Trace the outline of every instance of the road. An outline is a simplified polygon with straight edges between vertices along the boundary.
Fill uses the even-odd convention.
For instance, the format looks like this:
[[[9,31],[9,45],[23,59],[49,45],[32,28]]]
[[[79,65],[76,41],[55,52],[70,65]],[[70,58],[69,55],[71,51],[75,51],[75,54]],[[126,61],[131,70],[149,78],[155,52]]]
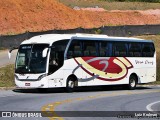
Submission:
[[[14,64],[16,58],[17,50],[15,50],[12,52],[12,56],[10,60],[8,57],[8,50],[3,50],[5,51],[0,51],[0,67],[2,67],[9,64]]]
[[[39,93],[36,89],[29,89],[21,90],[23,89],[7,90],[8,91],[2,90],[0,92],[0,111],[20,111],[18,112],[27,111],[36,111],[34,112],[43,111],[52,111],[54,114],[60,116],[56,118],[51,117],[33,118],[24,118],[22,119],[24,120],[54,120],[54,119],[61,120],[92,120],[90,119],[97,120],[108,120],[121,119],[111,115],[119,112],[116,111],[121,111],[124,113],[124,111],[137,111],[137,115],[141,111],[147,112],[148,111],[160,111],[160,87],[152,86],[154,87],[139,87],[135,90],[125,90],[121,88],[97,88],[93,89],[93,87],[89,88],[80,88],[75,91],[76,92],[70,93],[66,93],[61,89],[51,89],[47,92],[43,93]],[[67,112],[67,115],[72,115],[70,116],[66,116],[61,112],[55,112],[58,111],[75,111],[73,115],[72,112]],[[7,118],[7,119],[8,120],[18,120],[23,118],[19,118],[15,117],[9,118]],[[76,116],[83,115],[86,114],[86,116],[82,118],[83,117],[78,117]],[[0,118],[0,120],[6,120],[5,118]],[[104,111],[114,111],[116,112],[106,112]],[[100,115],[102,117],[96,117]],[[135,118],[131,118],[129,119],[134,119],[135,120]],[[103,112],[98,112],[98,111],[102,111]],[[82,111],[82,114],[81,112],[77,111]],[[86,112],[84,111],[88,111],[88,113]],[[111,117],[106,117],[109,116]],[[143,119],[145,118],[140,118]]]

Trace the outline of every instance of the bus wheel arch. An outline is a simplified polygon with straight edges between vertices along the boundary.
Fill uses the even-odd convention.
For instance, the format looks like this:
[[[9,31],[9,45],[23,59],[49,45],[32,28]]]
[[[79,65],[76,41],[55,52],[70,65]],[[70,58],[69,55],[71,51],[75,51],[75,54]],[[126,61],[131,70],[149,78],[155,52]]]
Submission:
[[[138,84],[138,77],[136,73],[133,73],[129,76],[129,80],[128,87],[131,91],[132,90],[136,89],[136,85]]]
[[[78,84],[78,80],[77,77],[73,74],[71,75],[69,75],[66,82],[66,91],[69,92],[73,92],[76,86],[77,88]]]

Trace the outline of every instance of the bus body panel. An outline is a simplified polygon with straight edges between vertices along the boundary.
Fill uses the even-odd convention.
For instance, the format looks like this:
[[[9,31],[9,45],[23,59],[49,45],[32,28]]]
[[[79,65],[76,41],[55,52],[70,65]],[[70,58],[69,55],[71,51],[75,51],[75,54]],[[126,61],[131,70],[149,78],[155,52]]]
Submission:
[[[49,88],[58,87],[65,87],[64,82],[65,84],[64,74],[64,70],[62,69],[60,69],[55,72],[55,73],[48,76],[47,75],[48,85]]]
[[[63,67],[54,74],[53,78],[57,78],[60,74],[62,75],[61,78],[62,79],[64,84],[61,86],[58,87],[66,87],[66,81],[69,76],[70,75],[74,74],[78,79],[78,86],[84,86],[101,85],[109,85],[124,84],[128,84],[130,75],[133,73],[137,74],[138,78],[138,83],[143,83],[154,82],[156,79],[156,71],[154,67],[156,66],[153,58],[148,59],[144,58],[138,59],[140,58],[128,58],[129,61],[133,64],[133,68],[129,69],[128,72],[125,77],[121,79],[116,81],[112,81],[108,80],[109,81],[102,80],[95,77],[94,79],[93,76],[84,71],[77,63],[76,60],[72,59],[70,59],[66,60]],[[54,86],[49,86],[52,87],[56,87]],[[91,68],[90,71],[92,71]],[[97,65],[99,64],[98,62]],[[57,77],[56,76],[57,73]],[[82,65],[83,67],[83,64]]]
[[[32,81],[34,80],[30,81],[32,80],[27,80],[27,79],[23,81],[17,80],[15,77],[15,83],[17,87],[24,88],[48,88],[48,82],[45,76],[44,78],[43,78],[40,80],[36,80]]]
[[[78,70],[77,68],[77,74],[78,72],[77,77],[79,74],[79,70],[81,74],[82,71],[82,76],[80,77],[83,77],[79,79],[79,83],[81,86],[81,82],[84,82],[85,80],[85,84],[83,85],[106,85],[123,84],[128,84],[129,82],[129,78],[132,73],[135,73],[137,75],[138,79],[138,83],[145,83],[152,82],[156,81],[156,68],[155,70],[156,64],[154,63],[156,63],[154,58],[149,58],[151,59],[145,58],[128,58],[129,61],[133,64],[133,68],[128,69],[128,71],[126,75],[127,76],[123,76],[125,77],[118,80],[113,81],[108,79],[107,81],[96,78],[93,78],[93,75],[89,74],[82,69],[81,66]],[[99,64],[100,63],[97,63],[97,67]],[[90,68],[89,71],[92,71]],[[92,78],[90,81],[89,78]],[[127,68],[122,68],[125,69]],[[83,67],[83,64],[82,65]]]

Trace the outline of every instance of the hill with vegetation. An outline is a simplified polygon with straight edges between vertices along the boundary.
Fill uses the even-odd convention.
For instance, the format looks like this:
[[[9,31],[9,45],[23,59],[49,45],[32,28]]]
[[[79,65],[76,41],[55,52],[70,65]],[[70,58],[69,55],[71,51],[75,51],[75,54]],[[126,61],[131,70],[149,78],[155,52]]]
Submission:
[[[156,0],[58,0],[67,6],[73,8],[76,6],[81,7],[79,8],[93,7],[97,7],[97,6],[101,8],[103,8],[107,10],[141,10],[156,9],[160,9],[160,2],[156,2]],[[144,2],[145,1],[152,1],[150,2]],[[143,1],[143,2],[139,2],[142,1]]]
[[[103,11],[83,9],[76,10],[63,4],[63,0],[0,0],[0,35],[10,35],[27,32],[28,31],[34,32],[39,31],[44,31],[56,29],[57,30],[72,29],[80,27],[83,28],[94,28],[102,26],[128,25],[133,25],[154,24],[160,24],[160,11],[158,10],[152,10],[152,12],[148,11],[133,11],[129,10],[121,11],[107,11],[103,10]],[[78,0],[69,0],[74,2],[73,3]],[[90,0],[86,1],[86,2],[90,1],[94,0]],[[81,1],[83,0],[79,0],[79,2]]]

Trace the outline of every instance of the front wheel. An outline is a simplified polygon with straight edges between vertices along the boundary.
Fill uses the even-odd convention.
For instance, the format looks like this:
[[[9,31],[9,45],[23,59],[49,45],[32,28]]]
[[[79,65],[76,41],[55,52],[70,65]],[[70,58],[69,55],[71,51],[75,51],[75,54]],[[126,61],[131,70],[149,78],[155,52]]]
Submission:
[[[73,92],[75,87],[75,82],[73,78],[71,77],[69,77],[67,81],[66,90],[68,92]]]
[[[132,75],[131,77],[130,75],[128,87],[130,90],[134,90],[136,88],[137,82],[137,78],[136,77]]]

